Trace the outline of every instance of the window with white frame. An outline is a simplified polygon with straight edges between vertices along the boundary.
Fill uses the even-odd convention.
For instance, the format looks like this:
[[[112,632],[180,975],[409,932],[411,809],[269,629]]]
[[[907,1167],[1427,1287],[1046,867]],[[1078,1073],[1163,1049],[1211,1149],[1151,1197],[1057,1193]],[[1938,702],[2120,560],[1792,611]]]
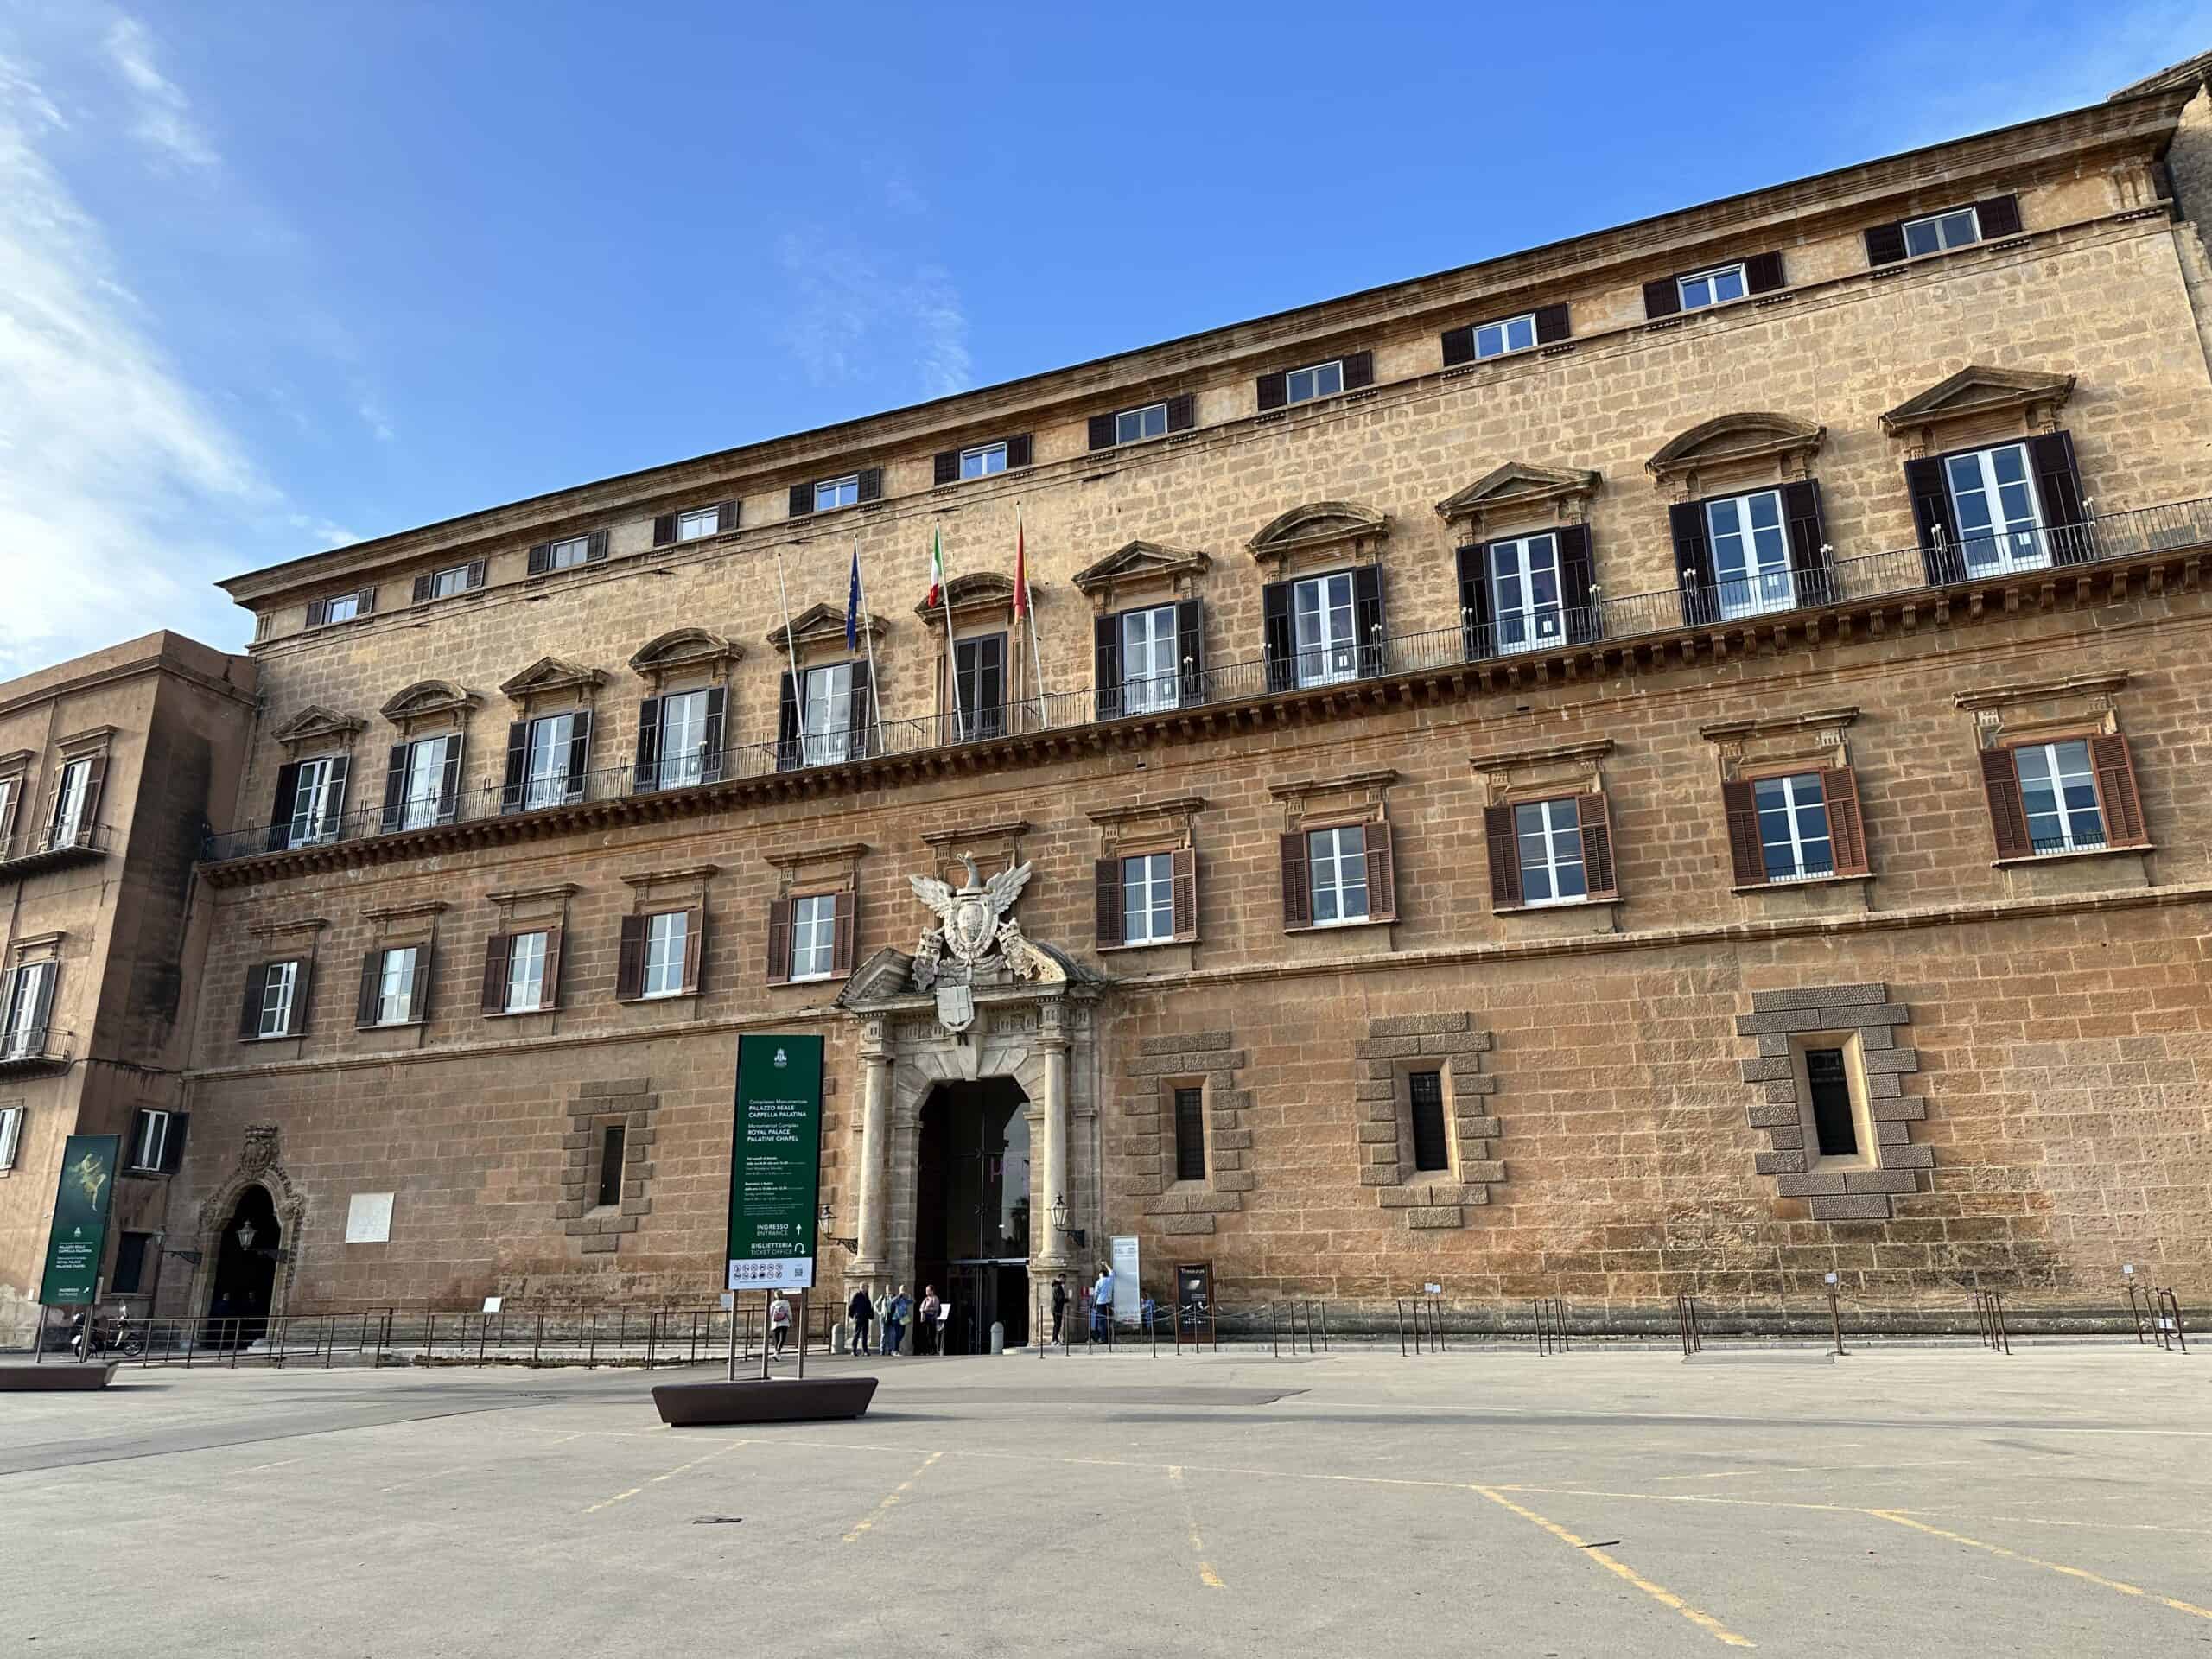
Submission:
[[[1307,831],[1313,922],[1318,926],[1368,919],[1370,909],[1363,826],[1353,825]]]
[[[2087,740],[2076,739],[2013,748],[2031,845],[2037,855],[2101,848],[2107,844],[2107,834],[2099,802],[2092,755]]]
[[[11,1169],[16,1165],[24,1117],[24,1108],[20,1105],[0,1107],[0,1171]]]
[[[581,566],[588,562],[590,547],[590,538],[587,534],[550,543],[547,567],[551,569],[562,569]]]
[[[677,515],[676,540],[680,543],[711,537],[719,533],[721,523],[721,510],[718,506],[682,512]]]
[[[1007,446],[1003,441],[963,450],[959,458],[960,475],[963,480],[983,477],[1004,472],[1007,467]]]
[[[1179,705],[1178,632],[1176,605],[1170,604],[1126,613],[1121,618],[1121,658],[1124,710],[1134,714],[1174,708]]]
[[[1299,581],[1293,588],[1293,607],[1296,657],[1296,683],[1302,687],[1331,683],[1357,677],[1352,574],[1346,571]]]
[[[1173,854],[1158,853],[1126,857],[1122,861],[1122,942],[1130,945],[1171,940],[1174,934],[1173,893]]]
[[[1536,341],[1536,326],[1534,314],[1530,313],[1493,323],[1478,326],[1474,331],[1475,356],[1479,360],[1533,347]]]
[[[161,1109],[142,1109],[138,1111],[129,1156],[129,1168],[140,1172],[159,1172],[166,1167],[173,1115]]]
[[[1721,616],[1733,619],[1794,607],[1794,584],[1780,492],[1770,490],[1705,501],[1704,510]]]
[[[324,601],[322,608],[322,620],[327,625],[336,624],[354,620],[360,614],[359,593],[334,596]]]
[[[341,810],[336,756],[321,756],[298,762],[288,842],[290,846],[313,844],[335,839],[339,831]]]
[[[413,741],[408,747],[404,768],[399,828],[410,830],[437,823],[442,798],[447,760],[460,740],[454,734],[442,734]]]
[[[256,1035],[264,1038],[287,1036],[293,1029],[294,1007],[302,965],[297,960],[270,963],[266,970],[256,1024]]]
[[[49,842],[55,847],[75,846],[90,826],[86,823],[92,761],[89,757],[67,761],[62,770],[57,788]]]
[[[658,742],[658,785],[664,788],[696,785],[703,780],[706,763],[708,692],[702,689],[664,695],[659,701]]]
[[[806,670],[803,738],[805,763],[810,765],[839,764],[850,758],[854,664],[845,662]]]
[[[650,916],[646,925],[643,997],[652,998],[680,995],[684,989],[684,974],[689,923],[688,912],[679,910]]]
[[[1141,408],[1119,412],[1116,416],[1116,443],[1128,443],[1165,435],[1167,429],[1168,414],[1167,404],[1162,402]]]
[[[410,1022],[416,983],[420,967],[421,947],[410,946],[384,950],[379,965],[373,1011],[376,1026],[404,1025]]]
[[[436,571],[430,580],[430,596],[434,598],[450,596],[467,591],[470,586],[470,566],[463,565]]]
[[[558,804],[566,799],[569,786],[575,721],[572,714],[541,716],[529,722],[524,788],[524,806],[531,809]]]
[[[11,975],[3,1020],[0,1019],[0,1059],[21,1059],[38,1056],[46,1051],[52,989],[59,963],[46,961],[20,964]]]
[[[1757,810],[1765,874],[1769,881],[1777,883],[1820,878],[1834,874],[1834,859],[1822,783],[1817,771],[1756,779],[1751,788]]]
[[[0,778],[0,858],[6,855],[14,810],[19,797],[21,780],[16,776]]]
[[[2015,443],[1945,457],[1943,466],[1961,540],[1961,550],[1970,573],[2039,569],[2050,563],[2050,551],[2041,529],[2042,518],[2025,445]]]
[[[1903,229],[1907,254],[1916,256],[1936,252],[1973,244],[1982,239],[1975,209],[1970,207],[1904,222]]]
[[[513,934],[509,939],[507,982],[505,1007],[508,1013],[534,1012],[543,1006],[549,936],[543,931]]]
[[[1745,267],[1740,262],[1732,264],[1681,276],[1675,279],[1682,310],[1703,308],[1743,297],[1746,291]]]
[[[792,904],[791,959],[789,964],[790,978],[794,982],[829,978],[834,971],[836,922],[838,897],[835,893],[799,897]]]
[[[814,486],[814,510],[819,512],[856,505],[859,499],[859,476],[855,473],[838,479],[818,481]]]
[[[1557,535],[1547,533],[1491,543],[1490,556],[1494,625],[1499,652],[1522,652],[1559,643],[1562,636],[1563,621]]]
[[[1286,403],[1293,404],[1336,394],[1343,391],[1343,362],[1339,359],[1290,372],[1286,376]]]
[[[1577,801],[1568,797],[1515,805],[1514,821],[1522,904],[1535,906],[1578,902],[1588,896]]]

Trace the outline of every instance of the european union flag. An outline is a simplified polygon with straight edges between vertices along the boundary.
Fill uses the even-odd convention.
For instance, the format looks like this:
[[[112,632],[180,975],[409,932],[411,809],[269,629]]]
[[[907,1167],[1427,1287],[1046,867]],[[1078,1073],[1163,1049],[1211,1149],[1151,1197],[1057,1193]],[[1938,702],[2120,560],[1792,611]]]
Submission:
[[[849,651],[857,650],[859,621],[861,601],[861,581],[858,560],[858,544],[855,539],[853,551],[849,580],[848,606],[845,617],[845,634]]]

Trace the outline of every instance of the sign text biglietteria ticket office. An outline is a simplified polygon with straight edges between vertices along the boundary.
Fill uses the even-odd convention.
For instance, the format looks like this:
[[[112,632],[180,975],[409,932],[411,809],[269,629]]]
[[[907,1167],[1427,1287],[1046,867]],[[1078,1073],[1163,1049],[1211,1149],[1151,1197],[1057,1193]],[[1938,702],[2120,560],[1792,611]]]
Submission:
[[[740,1037],[731,1168],[727,1287],[729,1290],[807,1288],[814,1284],[823,1087],[823,1039],[816,1035],[745,1035]]]

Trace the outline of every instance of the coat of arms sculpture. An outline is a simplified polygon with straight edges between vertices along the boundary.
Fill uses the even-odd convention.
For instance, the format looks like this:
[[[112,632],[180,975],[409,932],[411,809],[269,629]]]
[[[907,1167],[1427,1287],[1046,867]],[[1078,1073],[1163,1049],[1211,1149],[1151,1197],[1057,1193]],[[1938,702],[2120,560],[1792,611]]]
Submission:
[[[940,1023],[955,1034],[965,1031],[974,1020],[973,985],[976,977],[1001,969],[1019,980],[1040,977],[1043,961],[1009,912],[1030,878],[1033,867],[1026,861],[983,880],[972,857],[962,855],[968,880],[960,890],[931,876],[909,877],[915,896],[936,914],[938,925],[923,934],[913,959],[912,977],[916,989],[935,991]]]

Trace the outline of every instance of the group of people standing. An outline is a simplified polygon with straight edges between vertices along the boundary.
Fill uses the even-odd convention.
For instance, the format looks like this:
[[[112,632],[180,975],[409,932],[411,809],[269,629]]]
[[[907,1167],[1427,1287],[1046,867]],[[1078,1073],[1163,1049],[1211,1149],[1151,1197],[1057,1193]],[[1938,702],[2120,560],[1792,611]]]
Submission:
[[[916,1354],[942,1350],[944,1329],[950,1309],[938,1296],[933,1286],[927,1286],[918,1306],[902,1284],[893,1292],[877,1291],[872,1300],[865,1286],[855,1291],[846,1310],[853,1329],[852,1351],[856,1355],[870,1352],[870,1327],[880,1331],[879,1356],[897,1357],[902,1354],[909,1325],[913,1327]]]

